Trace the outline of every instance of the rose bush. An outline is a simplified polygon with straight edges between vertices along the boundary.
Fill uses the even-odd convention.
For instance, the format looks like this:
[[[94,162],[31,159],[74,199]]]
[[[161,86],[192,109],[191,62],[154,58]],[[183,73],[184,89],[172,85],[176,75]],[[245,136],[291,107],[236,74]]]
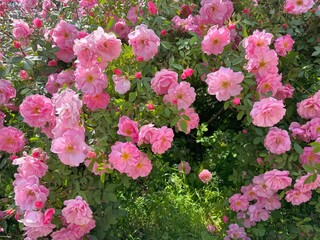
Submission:
[[[320,212],[320,205],[318,201],[320,160],[320,62],[319,7],[317,1],[236,1],[224,0],[180,1],[119,1],[112,3],[103,0],[97,1],[5,0],[0,5],[0,36],[1,40],[0,61],[0,178],[0,235],[18,238],[35,239],[45,237],[56,239],[220,239],[316,239],[320,232],[316,213]]]

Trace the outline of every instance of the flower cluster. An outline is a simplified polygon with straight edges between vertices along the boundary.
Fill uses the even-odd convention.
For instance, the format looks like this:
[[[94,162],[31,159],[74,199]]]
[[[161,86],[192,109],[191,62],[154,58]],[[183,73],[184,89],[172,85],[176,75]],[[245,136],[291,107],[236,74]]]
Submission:
[[[79,126],[80,124],[80,112],[82,105],[82,101],[78,97],[73,90],[69,89],[65,89],[59,94],[55,94],[53,98],[53,103],[54,103],[56,112],[58,115],[56,119],[56,123],[52,131],[53,135],[53,139],[51,147],[51,152],[58,154],[58,156],[62,163],[71,166],[77,166],[84,161],[89,148],[85,142],[85,131],[83,126]]]
[[[65,206],[62,210],[61,214],[63,219],[67,226],[59,230],[52,233],[51,236],[53,240],[68,239],[82,239],[83,236],[91,231],[95,226],[95,220],[93,219],[92,212],[89,206],[86,201],[82,199],[82,197],[78,196],[74,199],[64,201]]]
[[[289,171],[280,171],[274,168],[274,170],[265,172],[265,173],[260,175],[253,178],[253,183],[247,186],[243,186],[241,189],[242,194],[234,194],[229,200],[230,205],[230,209],[238,213],[238,218],[242,223],[244,227],[248,228],[255,225],[256,222],[265,221],[270,217],[270,211],[281,208],[280,198],[277,192],[291,185],[292,180],[289,176]]]
[[[174,28],[179,29],[183,31],[189,31],[194,32],[202,36],[205,31],[203,30],[213,25],[222,26],[231,16],[234,10],[232,1],[226,0],[201,0],[201,7],[198,15],[193,16],[191,15],[192,11],[191,7],[187,5],[182,5],[182,10],[186,18],[186,19],[181,18],[178,16],[176,16],[171,20]]]
[[[14,197],[16,205],[23,214],[23,218],[19,220],[24,226],[25,235],[30,239],[35,239],[49,235],[56,226],[50,223],[55,210],[52,208],[48,209],[43,212],[43,209],[46,203],[49,191],[46,187],[40,184],[40,180],[46,173],[48,169],[46,162],[48,158],[45,152],[40,149],[33,149],[31,156],[24,152],[24,157],[14,159],[13,164],[18,166],[18,173],[15,174],[15,181],[13,182],[15,197]]]

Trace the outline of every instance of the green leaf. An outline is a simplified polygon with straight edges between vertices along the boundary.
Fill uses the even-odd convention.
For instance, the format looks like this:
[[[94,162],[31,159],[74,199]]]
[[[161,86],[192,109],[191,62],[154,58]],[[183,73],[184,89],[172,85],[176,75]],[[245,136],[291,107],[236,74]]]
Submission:
[[[187,125],[186,121],[182,120],[179,122],[181,128],[184,133],[188,132],[187,131]]]
[[[229,106],[229,105],[230,104],[228,100],[227,102],[225,102],[223,107],[225,111],[226,110],[227,110]]]
[[[244,111],[240,111],[237,115],[237,120],[241,120],[242,119],[244,115]]]
[[[135,98],[136,100],[137,94],[136,92],[132,92],[130,93],[129,94],[129,102],[134,102]]]
[[[315,173],[311,175],[305,180],[304,184],[307,184],[313,182],[317,179],[317,174]]]
[[[175,126],[180,119],[180,116],[177,116],[171,121],[170,126],[173,126],[171,127]]]
[[[294,143],[294,148],[297,153],[302,154],[303,153],[303,149],[298,143]]]
[[[261,141],[261,137],[256,137],[255,139],[254,137],[253,143],[256,145],[260,143]]]
[[[190,118],[186,115],[182,115],[182,119],[187,120],[185,121],[190,121]]]

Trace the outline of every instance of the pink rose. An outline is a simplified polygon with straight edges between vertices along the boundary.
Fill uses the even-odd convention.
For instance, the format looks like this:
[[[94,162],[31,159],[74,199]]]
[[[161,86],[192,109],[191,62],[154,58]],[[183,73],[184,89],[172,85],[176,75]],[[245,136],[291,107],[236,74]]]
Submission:
[[[218,55],[223,52],[224,47],[230,43],[230,33],[228,29],[229,28],[224,27],[218,28],[216,24],[215,26],[211,27],[205,36],[201,44],[202,48],[202,51],[208,55],[215,54],[213,55]]]
[[[271,127],[273,128],[270,128],[268,133],[265,138],[264,143],[264,145],[268,151],[269,150],[272,153],[277,154],[281,154],[291,150],[291,143],[289,135],[287,131],[286,130],[282,130],[276,127]]]
[[[72,224],[81,225],[85,225],[89,223],[92,219],[93,218],[91,209],[90,208],[86,201],[84,200],[79,196],[78,196],[74,199],[64,201],[65,208],[63,208],[61,213],[62,215],[65,219],[67,223]]]
[[[23,150],[23,149],[25,145],[25,140],[24,135],[22,132],[15,128],[10,126],[11,127],[4,127],[0,129],[0,151],[4,151],[10,153],[15,153],[20,151]]]
[[[235,72],[233,71],[229,68],[219,67],[221,68],[217,71],[212,73],[208,73],[206,82],[208,85],[208,91],[210,95],[216,95],[217,100],[220,101],[224,101],[229,100],[231,96],[235,96],[239,95],[242,90],[243,89],[241,85],[240,85],[244,78],[244,75],[240,72]]]
[[[172,129],[165,126],[157,130],[152,136],[152,138],[150,142],[152,145],[152,152],[156,154],[162,154],[170,148],[173,140],[174,134]]]
[[[134,55],[138,57],[142,57],[144,61],[147,61],[153,58],[158,52],[158,48],[160,44],[160,38],[157,36],[153,30],[147,28],[147,26],[143,24],[140,25],[136,26],[134,31],[129,33],[128,35],[129,41],[128,41],[130,46],[131,45],[133,49],[134,53]]]
[[[127,93],[130,89],[131,85],[130,80],[126,79],[125,77],[116,75],[113,75],[112,77],[113,81],[115,84],[115,91],[120,94],[124,94]]]
[[[22,19],[16,20],[17,19],[13,20],[13,36],[17,39],[25,38],[23,39],[25,39],[32,34],[33,30],[34,29],[30,28],[29,27]]]
[[[262,127],[270,127],[275,125],[276,124],[284,117],[286,110],[282,101],[269,97],[271,98],[266,98],[254,103],[253,108],[250,113],[251,116],[253,120],[252,123],[257,126]]]
[[[16,95],[16,91],[14,87],[13,87],[11,82],[3,79],[0,79],[0,105],[7,104],[12,97],[13,99]]]
[[[119,118],[118,129],[117,134],[131,138],[133,143],[134,143],[138,142],[139,136],[138,123],[134,121],[132,121],[129,117],[125,116],[123,116]]]
[[[201,181],[206,184],[210,181],[211,181],[212,177],[212,175],[210,171],[206,169],[203,169],[199,174],[198,176]]]
[[[52,103],[50,99],[44,96],[40,95],[31,95],[26,97],[23,101],[20,106],[20,112],[24,119],[23,121],[33,127],[42,127],[48,122],[50,122],[54,114],[54,108]]]
[[[156,72],[155,77],[151,79],[151,87],[156,94],[158,95],[167,94],[169,89],[172,87],[173,87],[178,84],[178,75],[176,72],[169,70],[165,69],[161,69],[163,70]]]

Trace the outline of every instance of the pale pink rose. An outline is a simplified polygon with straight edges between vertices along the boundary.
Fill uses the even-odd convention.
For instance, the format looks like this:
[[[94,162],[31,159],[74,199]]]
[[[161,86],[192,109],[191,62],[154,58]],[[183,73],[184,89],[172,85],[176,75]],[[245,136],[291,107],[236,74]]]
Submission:
[[[67,63],[71,61],[71,60],[75,58],[74,52],[73,52],[72,48],[63,48],[59,49],[59,51],[55,53],[55,54],[57,58],[58,59]]]
[[[158,11],[157,6],[151,1],[150,0],[147,4],[149,13],[151,15],[156,15]]]
[[[228,29],[229,28],[223,27],[219,28],[215,25],[216,26],[211,27],[205,36],[201,44],[202,48],[202,51],[208,55],[215,54],[213,55],[218,55],[223,52],[225,46],[229,44],[230,42],[230,33]]]
[[[84,134],[77,130],[71,129],[66,131],[65,131],[61,137],[55,138],[52,142],[51,148],[51,152],[56,153],[61,161],[63,163],[70,166],[79,166],[80,163],[84,162],[85,158],[85,155],[88,150],[88,146],[87,145],[84,141]]]
[[[309,98],[302,101],[297,104],[297,111],[299,115],[303,118],[307,119],[316,118],[320,117],[320,98],[318,97],[313,96]]]
[[[312,182],[305,184],[305,182],[307,179],[309,177],[313,174],[309,173],[306,175],[302,176],[298,179],[296,179],[296,183],[294,185],[294,189],[296,189],[302,192],[307,192],[311,190],[315,190],[319,188],[320,184],[320,176],[318,173],[316,180],[313,182]]]
[[[285,5],[285,11],[290,14],[297,15],[308,12],[314,5],[316,3],[312,0],[286,0]]]
[[[151,144],[152,139],[153,135],[157,132],[157,130],[154,126],[153,124],[149,124],[141,127],[139,133],[139,137],[138,144],[139,146],[144,143],[147,144]]]
[[[248,64],[244,67],[250,72],[251,72],[255,73],[256,77],[260,77],[270,74],[276,74],[278,71],[277,64],[278,66],[278,58],[277,53],[273,50],[271,50],[267,47],[263,48],[255,48],[254,51],[254,55],[249,59]]]
[[[29,27],[27,23],[20,19],[16,19],[14,20],[13,21],[13,36],[17,39],[21,39],[21,38],[25,39],[31,35],[33,31],[33,29]]]
[[[307,129],[308,129],[308,134],[309,132],[310,138],[311,140],[315,140],[320,137],[320,118],[313,118],[313,119],[305,124]]]
[[[273,97],[275,96],[277,92],[282,86],[281,79],[282,79],[282,75],[276,74],[269,74],[267,75],[262,77],[258,79],[257,93],[258,92],[260,96],[260,99],[267,97],[268,95]],[[270,94],[271,91],[271,95]]]
[[[94,49],[93,44],[94,46],[93,38],[92,34],[90,34],[80,39],[76,39],[74,42],[73,50],[75,55],[77,56],[77,60],[76,62],[83,67],[87,67],[91,68],[94,65],[99,66],[102,70],[106,68],[108,63],[105,59],[103,59],[97,55],[98,53],[94,51]]]
[[[231,96],[236,96],[240,94],[242,90],[243,89],[241,85],[240,85],[244,78],[244,75],[240,72],[235,72],[229,68],[220,67],[218,71],[211,73],[210,72],[207,76],[206,82],[208,85],[208,91],[210,95],[215,95],[218,101],[224,101],[229,100]]]
[[[250,114],[252,118],[252,123],[257,126],[262,127],[270,127],[275,125],[276,124],[284,117],[286,110],[284,106],[283,101],[274,99],[274,98],[269,97],[271,98],[266,98],[254,103],[253,107],[250,113]]]
[[[132,120],[128,117],[127,116],[123,116],[119,118],[118,129],[117,134],[127,137],[129,137],[131,138],[133,143],[134,143],[138,142],[139,136],[139,134],[138,123]]]
[[[35,211],[27,210],[24,215],[24,218],[21,220],[18,221],[22,223],[26,226],[23,229],[27,238],[33,239],[37,239],[49,235],[55,227],[55,225],[51,224],[51,218],[46,220],[46,216],[49,209],[43,214],[43,213],[39,211]],[[54,213],[54,209],[52,209],[53,211]]]
[[[75,234],[78,239],[80,239],[86,234],[90,232],[96,225],[94,220],[92,219],[86,224],[82,225],[72,224],[68,225],[67,229],[71,231]]]
[[[60,116],[57,120],[57,124],[56,125],[62,124],[65,128],[77,128],[79,127],[80,115],[80,111],[82,106],[82,102],[79,98],[77,94],[72,90],[67,88],[67,89],[63,90],[60,94],[54,94],[52,101],[55,106],[56,110],[56,113]],[[58,126],[54,127],[57,131]],[[56,138],[59,135],[55,135]]]
[[[144,177],[148,176],[152,169],[152,164],[150,160],[147,155],[147,154],[141,152],[137,163],[135,164],[137,165],[129,165],[128,171],[127,174],[130,177],[134,179],[136,179],[139,177]]]
[[[138,7],[130,7],[129,12],[128,10],[127,16],[126,16],[129,21],[133,24],[135,24],[138,18],[138,15],[137,14],[139,10],[138,11]]]
[[[6,104],[8,103],[10,99],[14,98],[16,95],[16,91],[11,82],[3,79],[0,79],[0,105]]]
[[[57,75],[56,81],[60,86],[64,86],[65,85],[70,88],[72,87],[75,80],[74,71],[69,69],[61,72]]]
[[[311,140],[311,136],[309,128],[307,124],[302,125],[302,127],[299,123],[295,122],[292,122],[289,127],[289,130],[292,131],[292,135],[295,139],[298,136],[300,139],[306,142],[310,142]]]
[[[75,72],[75,77],[76,85],[77,89],[81,90],[83,93],[93,95],[101,93],[107,86],[108,82],[107,77],[104,73],[98,66],[94,65],[90,67],[84,67],[80,65],[81,66],[78,66]]]
[[[267,198],[271,197],[274,193],[274,190],[273,190],[266,185],[266,181],[263,174],[262,174],[258,176],[255,176],[253,179],[254,188],[253,186],[253,191],[255,191],[256,195],[260,197]]]
[[[185,174],[189,174],[191,170],[191,168],[188,162],[184,161],[183,160],[180,164],[179,162],[178,169],[179,171],[185,173]]]
[[[279,209],[281,208],[281,204],[280,200],[279,195],[275,194],[273,195],[272,196],[268,198],[264,198],[263,205],[263,206],[266,210],[270,210],[270,211],[274,210]]]
[[[208,170],[207,169],[203,169],[199,174],[198,176],[201,181],[206,184],[211,181],[212,177],[212,173]]]
[[[77,238],[77,233],[72,231],[72,229],[63,228],[58,231],[53,232],[50,236],[52,237],[52,240],[79,240],[78,236]]]
[[[87,9],[85,10],[89,10],[97,6],[98,6],[98,0],[80,0],[79,4],[80,6],[81,7]]]
[[[131,27],[127,25],[126,21],[123,19],[118,19],[113,28],[113,31],[122,39],[127,39],[129,33],[131,29]]]
[[[173,87],[178,84],[178,75],[176,72],[169,70],[165,69],[161,69],[163,70],[156,72],[154,78],[151,79],[151,87],[156,94],[158,95],[167,94],[169,89]]]
[[[289,53],[292,49],[293,45],[295,42],[288,33],[287,35],[283,36],[280,37],[275,40],[275,48],[278,55],[282,56],[286,56],[288,51]]]
[[[304,147],[303,152],[300,156],[301,161],[302,165],[309,164],[314,165],[314,163],[320,164],[320,154],[318,153],[314,153],[313,151],[313,147]]]
[[[21,104],[19,108],[20,112],[24,119],[22,120],[25,122],[29,125],[33,127],[42,127],[48,122],[50,122],[53,116],[54,112],[54,107],[50,99],[42,95],[31,95],[26,97]]]
[[[183,121],[186,123],[187,127],[186,132],[184,133],[189,134],[191,130],[198,127],[200,119],[199,120],[199,115],[195,112],[194,108],[189,108],[187,109],[186,109],[180,114],[181,120],[178,121],[177,124],[179,131],[182,131],[181,124],[182,120]],[[188,117],[190,119],[188,120],[183,118],[184,115]]]
[[[73,54],[73,50],[72,49],[74,44],[74,40],[78,37],[78,31],[75,25],[70,24],[66,22],[63,20],[61,20],[55,27],[51,33],[52,38],[56,45],[61,49],[71,49],[71,50]]]
[[[293,93],[295,89],[289,84],[285,84],[287,85],[284,85],[277,89],[277,91],[274,97],[279,100],[284,100],[288,98],[292,98],[293,97]]]
[[[233,12],[233,5],[231,1],[227,0],[222,0],[224,1],[218,0],[205,0],[201,1],[201,3],[202,7],[200,9],[200,17],[204,19],[204,24],[220,25],[220,26],[224,24],[224,22],[230,18]]]
[[[48,76],[48,80],[45,86],[46,90],[52,95],[57,92],[60,87],[61,87],[59,83],[57,81],[58,74],[56,72],[55,74],[51,74]]]
[[[109,155],[109,161],[115,169],[119,171],[121,173],[128,173],[129,170],[131,166],[135,166],[138,162],[139,161],[140,153],[139,149],[133,144],[129,142],[124,143],[120,142],[116,142],[112,147],[111,145],[111,152]]]
[[[10,153],[16,153],[24,149],[26,139],[25,141],[24,135],[22,132],[15,128],[10,126],[11,127],[4,127],[0,129],[0,151],[4,151]]]
[[[195,100],[196,95],[195,90],[188,82],[181,82],[177,85],[174,86],[176,87],[169,88],[168,92],[163,98],[163,102],[166,103],[170,103],[177,106],[178,110],[185,109],[189,108],[191,105]]]
[[[281,154],[291,150],[291,143],[289,135],[287,131],[285,130],[280,129],[276,127],[273,127],[269,129],[269,131],[264,140],[264,145],[268,151],[269,150],[272,153],[277,154]]]
[[[96,30],[91,33],[93,37],[93,48],[95,53],[103,59],[108,62],[110,62],[115,59],[119,57],[122,50],[121,49],[121,40],[117,39],[114,33],[105,33],[103,29],[99,26]]]
[[[110,101],[110,97],[108,93],[103,92],[98,94],[92,95],[84,95],[83,98],[83,102],[89,109],[95,111],[93,110],[102,109],[106,109]]]
[[[115,91],[120,94],[124,94],[130,90],[131,85],[130,80],[129,80],[122,76],[114,75],[112,77],[113,81],[115,84]]]
[[[268,171],[263,174],[263,178],[265,181],[265,185],[269,188],[275,191],[281,190],[291,185],[292,181],[292,180],[289,176],[289,171],[280,171],[276,169],[270,171]]]
[[[35,8],[38,4],[38,0],[19,0],[16,2],[19,2],[22,8],[29,12],[32,9],[30,8]]]
[[[84,200],[79,196],[78,196],[74,199],[64,201],[64,205],[67,206],[63,208],[61,213],[64,218],[65,218],[66,222],[70,224],[83,225],[88,224],[92,219],[93,218],[91,209],[90,208],[86,201]]]
[[[285,198],[287,202],[291,202],[294,205],[299,205],[310,200],[312,196],[312,192],[311,191],[301,192],[301,191],[297,189],[293,189],[286,192],[286,198]]]
[[[229,226],[229,230],[227,230],[227,234],[228,234],[224,239],[224,240],[237,239],[249,240],[251,238],[248,238],[245,231],[243,227],[239,227],[239,225],[237,224],[230,224]]]
[[[39,178],[41,178],[46,174],[48,170],[48,166],[40,159],[29,156],[26,154],[23,156],[25,157],[17,158],[11,163],[14,165],[19,165],[18,170],[19,174],[25,178],[26,178],[29,176],[35,176]]]
[[[267,33],[264,29],[261,33],[259,30],[255,30],[252,35],[251,35],[243,40],[242,46],[246,49],[246,59],[248,60],[253,57],[254,57],[254,52],[256,48],[264,48],[268,47],[271,43],[273,36],[271,33]]]
[[[230,205],[230,209],[236,212],[242,211],[246,211],[248,209],[249,205],[249,203],[245,196],[244,196],[240,194],[235,194],[231,197],[230,197],[228,201],[229,201]]]
[[[154,133],[150,142],[152,145],[152,152],[156,154],[162,154],[170,148],[171,148],[174,135],[174,133],[172,129],[165,126],[163,126]]]
[[[35,176],[30,176],[26,178],[21,178],[17,183],[14,189],[15,195],[15,204],[22,210],[27,210],[36,209],[36,208],[35,204],[40,201],[44,204],[47,200],[47,198],[49,194],[49,190],[45,187],[41,185],[39,185],[39,179]]]
[[[270,218],[270,212],[265,209],[260,207],[255,204],[249,206],[247,214],[251,217],[249,217],[250,221],[254,222],[265,221]]]
[[[249,201],[256,200],[258,198],[254,190],[253,191],[254,186],[255,185],[251,184],[247,186],[242,186],[241,188],[241,192],[242,192],[244,197]]]
[[[153,58],[158,52],[158,48],[160,44],[160,39],[155,33],[152,29],[148,29],[146,25],[142,24],[137,26],[136,26],[134,31],[133,31],[128,34],[129,43],[132,47],[134,52],[135,57],[142,57],[144,61],[147,61]]]

